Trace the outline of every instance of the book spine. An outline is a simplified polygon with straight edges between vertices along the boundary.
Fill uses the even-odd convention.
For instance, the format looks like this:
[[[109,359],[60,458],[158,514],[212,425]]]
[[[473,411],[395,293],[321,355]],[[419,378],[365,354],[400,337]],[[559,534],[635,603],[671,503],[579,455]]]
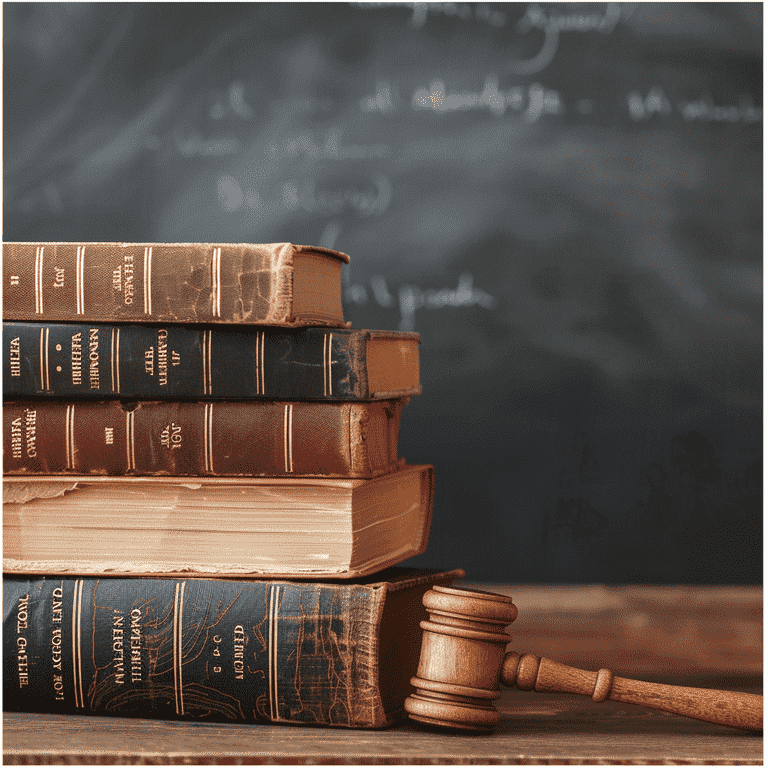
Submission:
[[[397,442],[401,413],[407,399],[361,403],[255,401],[247,402],[148,401],[129,403],[117,401],[5,401],[3,411],[4,474],[11,475],[47,475],[51,474],[224,476],[307,476],[371,477],[398,467]]]
[[[326,328],[283,329],[227,328],[170,325],[3,322],[3,388],[5,397],[120,397],[142,399],[179,398],[351,400],[369,398],[366,370],[368,332]]]
[[[256,245],[80,243],[12,243],[3,244],[3,313],[5,318],[18,320],[105,321],[272,324],[296,324],[292,314],[293,258],[297,250],[312,250],[286,243]],[[299,324],[311,324],[310,318]]]
[[[149,717],[281,722],[375,728],[387,722],[379,692],[377,638],[385,590],[368,586],[203,579],[31,578],[3,577],[3,669],[5,710]]]

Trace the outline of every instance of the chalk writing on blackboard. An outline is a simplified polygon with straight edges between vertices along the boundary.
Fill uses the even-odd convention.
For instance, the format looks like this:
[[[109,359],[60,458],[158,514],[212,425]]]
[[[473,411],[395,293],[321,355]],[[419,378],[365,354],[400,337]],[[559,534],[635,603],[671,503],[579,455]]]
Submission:
[[[644,96],[640,91],[631,91],[627,97],[629,116],[635,121],[646,120],[657,114],[665,116],[673,113],[675,109],[687,121],[695,120],[709,122],[753,123],[762,121],[762,109],[754,106],[751,96],[743,95],[737,104],[717,105],[709,93],[691,100],[680,100],[673,109],[672,101],[667,96],[661,86],[653,85]]]
[[[457,308],[480,307],[487,310],[493,309],[497,303],[496,298],[474,285],[474,276],[470,273],[461,273],[456,287],[426,288],[411,284],[405,284],[398,287],[394,294],[390,291],[386,278],[377,274],[371,275],[367,286],[359,283],[350,284],[345,288],[344,295],[345,300],[357,305],[367,305],[372,300],[381,307],[388,308],[397,307],[399,314],[398,329],[402,331],[416,331],[416,312],[423,309],[431,310],[449,307]]]

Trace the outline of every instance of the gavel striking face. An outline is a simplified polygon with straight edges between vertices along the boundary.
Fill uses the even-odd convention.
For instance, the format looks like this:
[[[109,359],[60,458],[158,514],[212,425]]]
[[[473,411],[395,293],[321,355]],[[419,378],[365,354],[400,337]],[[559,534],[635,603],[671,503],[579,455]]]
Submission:
[[[490,731],[499,722],[499,714],[491,702],[500,697],[500,683],[528,690],[584,694],[599,702],[607,699],[641,705],[710,722],[748,730],[762,730],[763,696],[649,683],[616,677],[606,668],[594,673],[573,668],[530,654],[504,653],[511,636],[503,629],[517,617],[518,610],[510,598],[492,593],[436,586],[425,594],[423,602],[430,616],[429,621],[422,621],[423,637],[417,676],[410,680],[417,691],[405,701],[405,709],[414,720],[431,725],[473,731]]]

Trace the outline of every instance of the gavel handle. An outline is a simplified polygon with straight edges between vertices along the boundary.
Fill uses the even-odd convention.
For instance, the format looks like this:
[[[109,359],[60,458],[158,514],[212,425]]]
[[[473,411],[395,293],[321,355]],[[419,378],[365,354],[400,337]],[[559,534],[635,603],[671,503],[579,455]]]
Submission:
[[[760,695],[649,683],[616,677],[606,668],[595,673],[578,669],[530,654],[519,655],[513,652],[505,654],[501,678],[503,684],[527,690],[568,693],[588,695],[598,702],[608,699],[620,702],[635,704],[718,724],[749,730],[763,730],[763,699]]]

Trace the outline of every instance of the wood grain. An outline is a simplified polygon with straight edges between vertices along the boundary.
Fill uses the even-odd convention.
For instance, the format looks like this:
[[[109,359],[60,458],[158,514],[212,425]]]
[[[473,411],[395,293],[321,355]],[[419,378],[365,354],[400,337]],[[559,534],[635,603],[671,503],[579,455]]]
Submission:
[[[599,704],[575,697],[505,690],[498,704],[502,717],[494,733],[487,735],[460,735],[427,729],[407,722],[382,731],[357,731],[281,726],[227,725],[88,717],[4,714],[4,764],[350,764],[604,764],[763,765],[763,738],[719,726],[610,702]]]

